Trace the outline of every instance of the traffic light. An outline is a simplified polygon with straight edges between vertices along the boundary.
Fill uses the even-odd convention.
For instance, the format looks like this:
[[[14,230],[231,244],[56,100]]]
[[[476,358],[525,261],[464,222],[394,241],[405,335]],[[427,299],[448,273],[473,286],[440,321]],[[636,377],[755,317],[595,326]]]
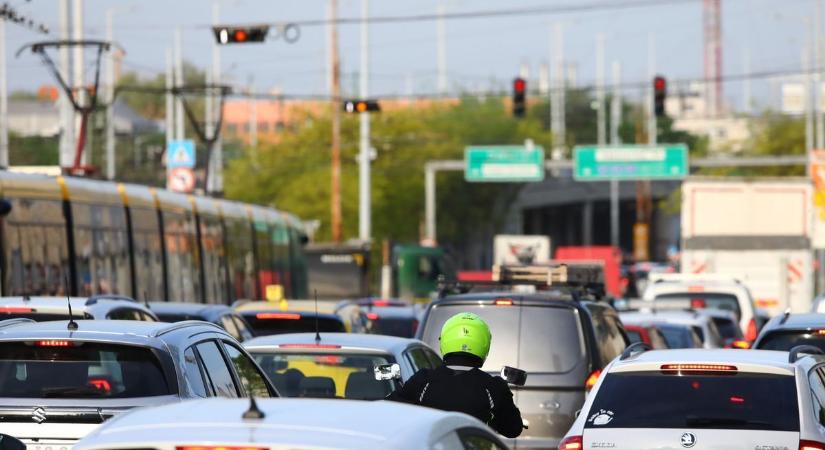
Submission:
[[[269,29],[269,25],[260,25],[258,26],[214,26],[213,29],[217,43],[223,45],[227,44],[248,43],[260,43],[265,41]]]
[[[343,102],[343,110],[348,113],[376,112],[378,112],[381,110],[378,101],[374,100],[347,100]]]
[[[653,78],[654,98],[654,111],[656,117],[661,117],[665,115],[665,101],[667,94],[667,84],[666,79],[662,76],[659,75]]]
[[[513,108],[512,112],[514,117],[521,118],[525,116],[526,110],[526,80],[520,77],[518,77],[513,80]]]

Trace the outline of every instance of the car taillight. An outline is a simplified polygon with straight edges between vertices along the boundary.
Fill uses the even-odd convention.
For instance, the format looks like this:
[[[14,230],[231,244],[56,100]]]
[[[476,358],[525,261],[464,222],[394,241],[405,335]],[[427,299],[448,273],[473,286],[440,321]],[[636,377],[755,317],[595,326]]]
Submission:
[[[756,321],[752,318],[748,323],[745,335],[745,340],[752,342],[756,340],[758,334],[757,329]]]
[[[799,450],[825,450],[825,443],[823,443],[812,441],[804,440],[800,440],[799,446]]]
[[[601,369],[597,369],[590,373],[590,374],[586,380],[585,384],[585,388],[588,393],[595,385],[601,373]]]
[[[367,313],[366,317],[370,320],[377,320],[379,319],[379,315],[376,313]]]
[[[704,309],[706,306],[706,302],[704,299],[700,298],[692,298],[690,301],[691,309]]]
[[[661,371],[667,374],[677,374],[687,372],[737,372],[738,370],[737,366],[714,364],[704,364],[689,363],[685,364],[665,364],[660,366]]]
[[[750,349],[751,345],[749,341],[743,340],[735,340],[730,343],[730,347],[736,349]]]
[[[560,450],[581,450],[583,447],[583,439],[581,435],[577,435],[575,436],[571,436],[566,438],[562,440],[558,448]]]
[[[256,319],[263,320],[273,319],[278,320],[297,320],[301,319],[301,315],[293,313],[256,313]]]
[[[340,349],[341,347],[340,345],[330,344],[281,344],[277,347],[288,349]]]
[[[30,313],[34,311],[32,308],[28,307],[0,307],[0,313],[6,314],[23,313]]]
[[[39,341],[35,341],[34,345],[40,347],[69,347],[74,345],[73,341],[63,340],[43,340]]]
[[[496,298],[494,304],[497,306],[512,306],[513,304],[513,299],[509,298]]]

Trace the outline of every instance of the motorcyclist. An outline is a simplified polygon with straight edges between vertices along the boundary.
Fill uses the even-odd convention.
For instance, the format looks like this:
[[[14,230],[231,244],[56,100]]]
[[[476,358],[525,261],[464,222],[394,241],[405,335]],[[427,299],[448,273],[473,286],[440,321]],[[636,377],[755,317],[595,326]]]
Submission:
[[[523,424],[520,412],[514,403],[512,394],[506,381],[500,377],[491,375],[481,370],[490,350],[491,334],[489,327],[478,315],[470,313],[459,313],[447,320],[443,326],[440,337],[440,349],[443,356],[444,365],[434,369],[422,369],[415,374],[398,390],[388,397],[393,400],[449,411],[462,412],[477,418],[504,436],[511,438],[519,436],[523,428]]]

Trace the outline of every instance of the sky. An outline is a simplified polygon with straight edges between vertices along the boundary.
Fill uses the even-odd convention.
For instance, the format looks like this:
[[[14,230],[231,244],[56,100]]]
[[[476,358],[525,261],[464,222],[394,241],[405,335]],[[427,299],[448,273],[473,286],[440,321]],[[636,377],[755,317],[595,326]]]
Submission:
[[[578,85],[588,85],[594,81],[596,35],[605,33],[607,64],[621,62],[623,83],[642,83],[648,79],[648,36],[655,40],[655,70],[670,79],[695,79],[703,77],[702,38],[702,0],[625,9],[600,9],[584,12],[448,20],[446,24],[447,68],[451,91],[504,88],[525,64],[534,83],[539,65],[551,59],[553,25],[560,22],[564,30],[564,58],[576,68]],[[173,44],[173,30],[179,26],[183,31],[183,58],[201,67],[210,66],[214,38],[208,26],[212,23],[213,2],[219,3],[221,23],[278,23],[325,19],[328,0],[85,0],[85,38],[104,38],[106,10],[114,9],[115,39],[125,50],[124,69],[149,77],[164,71],[166,50]],[[733,77],[746,73],[799,70],[817,0],[723,0],[723,75]],[[326,26],[301,26],[299,41],[289,44],[278,38],[259,45],[238,45],[221,47],[221,65],[225,81],[238,85],[251,83],[257,92],[279,89],[286,94],[327,94]],[[377,96],[384,94],[427,93],[436,92],[437,34],[434,20],[403,23],[377,23],[370,26],[370,93]],[[53,35],[44,37],[14,23],[6,26],[9,90],[33,90],[43,84],[54,84],[49,74],[36,56],[26,52],[15,58],[14,53],[25,43],[58,37],[58,0],[13,0],[9,3],[28,16],[51,27]],[[578,5],[583,3],[620,4],[628,0],[442,0],[448,13],[528,7]],[[340,25],[339,30],[344,92],[356,91],[360,34],[359,25]],[[434,14],[439,0],[370,0],[370,16]],[[776,101],[777,85],[764,80],[754,81],[750,90],[761,107]],[[742,103],[743,81],[725,83],[725,100],[737,107]],[[339,17],[360,17],[361,0],[339,0]],[[745,70],[746,53],[750,52],[750,70]],[[628,88],[627,96],[638,95],[638,89]]]

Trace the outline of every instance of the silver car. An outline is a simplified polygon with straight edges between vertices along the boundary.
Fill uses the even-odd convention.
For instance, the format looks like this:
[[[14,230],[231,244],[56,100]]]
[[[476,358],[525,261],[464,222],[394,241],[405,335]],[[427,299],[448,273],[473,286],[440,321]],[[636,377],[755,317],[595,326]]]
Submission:
[[[197,321],[174,323],[108,320],[102,321],[61,321],[35,322],[21,318],[0,322],[0,432],[20,439],[32,450],[65,450],[105,420],[134,407],[176,402],[182,399],[213,396],[242,397],[251,394],[258,396],[277,396],[275,390],[252,359],[236,340],[216,325]]]
[[[636,343],[606,368],[559,448],[563,450],[578,449],[722,449],[825,449],[825,358],[819,349],[806,346],[797,347],[790,352],[755,350],[646,350]]]
[[[339,333],[320,333],[321,339],[317,341],[315,333],[296,333],[259,337],[245,342],[244,346],[269,377],[282,396],[291,397],[342,398],[364,400],[375,400],[384,398],[421,368],[434,368],[442,364],[440,357],[429,347],[420,340],[378,335]],[[398,379],[393,382],[376,380],[374,371],[377,366],[384,366],[398,364]]]
[[[69,320],[70,304],[72,317],[76,319],[116,320],[158,321],[157,316],[144,305],[128,297],[113,295],[100,295],[87,298],[77,297],[22,296],[16,297],[0,297],[0,320],[19,318],[31,319],[35,321]]]

